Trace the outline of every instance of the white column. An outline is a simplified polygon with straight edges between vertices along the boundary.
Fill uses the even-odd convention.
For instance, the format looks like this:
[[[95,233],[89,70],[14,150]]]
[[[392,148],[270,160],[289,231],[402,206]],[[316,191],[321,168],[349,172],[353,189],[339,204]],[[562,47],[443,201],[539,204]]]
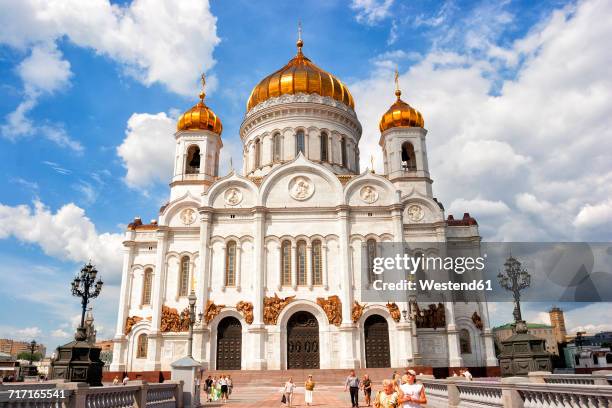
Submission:
[[[322,278],[324,289],[327,290],[329,289],[328,275],[327,256],[327,246],[325,242],[324,243],[323,241],[321,250],[322,258]]]
[[[296,245],[293,241],[291,244],[291,252],[290,256],[291,262],[291,285],[293,290],[297,290],[297,262],[298,258],[297,253],[297,247]]]
[[[339,228],[340,261],[341,290],[340,295],[342,306],[342,322],[339,328],[341,341],[342,358],[341,363],[341,368],[357,368],[359,364],[356,351],[356,340],[357,332],[356,327],[351,318],[351,309],[353,302],[353,283],[350,256],[349,239],[350,235],[349,218],[349,206],[342,206],[338,212]]]
[[[236,289],[239,293],[241,290],[241,254],[242,250],[240,241],[238,242],[236,246],[236,264],[235,277]]]
[[[161,362],[160,362],[162,338],[160,330],[161,314],[164,298],[162,289],[165,278],[165,257],[167,245],[167,230],[160,228],[156,233],[157,245],[152,302],[152,311],[151,330],[148,336],[148,349],[147,360],[145,364],[145,371],[155,371],[161,369]]]
[[[498,360],[495,354],[494,337],[490,325],[488,307],[486,303],[478,303],[481,307],[481,314],[483,322],[483,333],[485,349],[486,366],[498,366]]]
[[[212,208],[204,208],[200,210],[200,240],[199,253],[200,267],[198,271],[197,287],[196,292],[197,299],[196,308],[196,313],[204,312],[204,308],[208,300],[209,292],[210,272],[210,257],[211,253],[209,247],[210,235],[212,216]],[[209,329],[204,321],[194,329],[194,358],[202,363],[204,368],[208,369],[210,365],[206,351],[210,337]]]
[[[263,322],[263,303],[264,289],[262,284],[263,276],[265,225],[266,216],[264,207],[256,207],[254,217],[254,241],[253,262],[254,266],[253,281],[253,290],[254,320],[248,329],[249,360],[246,361],[246,369],[266,370],[267,366],[265,355],[265,351],[267,331]]]
[[[282,242],[280,242],[276,245],[275,250],[275,254],[276,264],[278,268],[277,271],[276,276],[277,280],[277,284],[276,286],[278,291],[282,290],[282,273],[281,260]]]
[[[446,313],[447,333],[447,338],[449,354],[449,367],[463,367],[463,360],[461,356],[460,349],[459,334],[456,326],[455,319],[455,315],[454,306],[453,302],[445,302]]]
[[[307,249],[306,258],[307,284],[309,290],[313,290],[313,274],[312,253],[312,245],[309,243],[306,248]]]
[[[226,288],[226,276],[225,261],[227,258],[226,248],[227,248],[225,244],[224,243],[221,247],[223,263],[222,269],[221,269],[223,274],[221,282],[221,286],[220,288],[222,292],[224,292]]]

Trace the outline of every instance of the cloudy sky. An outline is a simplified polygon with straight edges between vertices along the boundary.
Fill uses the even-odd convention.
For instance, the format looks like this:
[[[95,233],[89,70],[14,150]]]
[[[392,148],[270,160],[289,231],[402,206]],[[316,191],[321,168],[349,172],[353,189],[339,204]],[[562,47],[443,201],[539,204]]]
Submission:
[[[242,161],[238,132],[250,90],[261,78],[284,65],[294,54],[298,19],[303,22],[304,51],[316,64],[340,77],[351,88],[363,129],[361,148],[364,170],[373,154],[378,170],[382,165],[377,122],[393,100],[393,69],[399,68],[403,99],[421,111],[425,118],[430,165],[436,195],[455,216],[468,211],[478,219],[484,239],[502,241],[612,241],[612,69],[612,2],[604,0],[532,2],[408,1],[381,0],[256,2],[249,1],[155,0],[112,2],[105,0],[0,0],[0,253],[0,336],[42,340],[50,348],[68,340],[78,314],[78,301],[69,297],[69,281],[82,263],[90,259],[97,264],[107,284],[95,307],[100,337],[112,337],[120,279],[122,230],[135,215],[151,220],[167,198],[173,151],[172,134],[177,116],[197,101],[199,75],[204,70],[209,78],[207,101],[224,123],[222,173],[227,171],[230,155],[238,168]],[[565,304],[569,328],[612,329],[608,305]],[[509,305],[494,305],[493,320],[500,324],[509,320]],[[527,305],[529,320],[547,321],[541,313],[551,305]]]

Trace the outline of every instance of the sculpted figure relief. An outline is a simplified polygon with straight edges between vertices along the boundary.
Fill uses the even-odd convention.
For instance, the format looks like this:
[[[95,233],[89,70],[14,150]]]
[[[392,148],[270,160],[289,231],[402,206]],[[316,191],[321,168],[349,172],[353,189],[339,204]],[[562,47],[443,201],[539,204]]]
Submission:
[[[335,295],[331,295],[326,299],[321,297],[317,298],[317,303],[322,307],[325,312],[328,319],[329,323],[338,326],[340,325],[342,321],[341,302],[339,297]]]
[[[378,198],[378,193],[374,187],[370,186],[364,186],[360,191],[360,198],[365,202],[370,204],[375,202]]]
[[[300,201],[305,200],[312,196],[314,192],[314,187],[308,178],[302,176],[298,176],[293,179],[290,183],[289,188],[290,195],[295,199]]]
[[[220,313],[222,309],[226,305],[216,305],[212,300],[208,300],[206,305],[204,317],[205,321],[207,324],[211,321]]]
[[[162,308],[162,313],[160,325],[160,332],[181,332],[181,318],[178,312],[175,308],[171,308],[167,306],[163,305]]]
[[[482,331],[484,326],[481,318],[477,312],[474,312],[472,316],[472,320],[474,324],[477,329]]]
[[[241,301],[236,304],[236,308],[243,316],[244,317],[247,324],[252,324],[254,318],[253,315],[253,304],[250,302]]]
[[[137,316],[128,316],[125,323],[124,334],[128,335],[131,331],[132,327],[140,321],[142,320],[142,318]]]
[[[392,318],[395,322],[399,322],[401,317],[401,314],[399,308],[395,302],[391,303],[387,303],[386,306]]]
[[[432,304],[428,305],[428,308],[422,311],[420,309],[417,302],[412,303],[412,307],[415,308],[415,312],[417,328],[431,328],[435,329],[439,327],[446,327],[445,314],[445,308],[442,303],[438,303],[438,305]]]
[[[352,309],[352,315],[351,313],[352,320],[355,324],[358,321],[363,314],[364,309],[365,307],[365,303],[364,305],[360,305],[357,301],[354,301]]]
[[[233,206],[237,205],[238,204],[242,201],[242,193],[236,188],[231,188],[226,191],[225,196],[225,200],[226,204]]]
[[[181,312],[180,317],[180,331],[182,332],[189,331],[190,319],[190,315],[189,310],[190,309],[186,308]]]
[[[191,209],[192,208],[187,208],[182,211],[180,215],[181,221],[182,221],[184,225],[190,225],[194,223],[196,218],[195,214],[195,210]]]
[[[264,309],[263,316],[264,324],[271,325],[276,324],[279,315],[283,308],[295,298],[295,296],[290,296],[283,299],[279,298],[277,294],[275,293],[274,297],[264,297]]]

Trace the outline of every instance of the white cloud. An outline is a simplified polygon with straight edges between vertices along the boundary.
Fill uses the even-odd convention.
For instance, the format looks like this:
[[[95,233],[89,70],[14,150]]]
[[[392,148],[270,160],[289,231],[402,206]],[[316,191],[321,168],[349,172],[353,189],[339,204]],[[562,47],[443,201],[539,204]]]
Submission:
[[[65,38],[80,47],[89,48],[122,64],[124,71],[146,85],[161,83],[173,92],[191,95],[200,72],[212,68],[215,62],[212,56],[214,48],[220,41],[216,33],[216,19],[211,13],[208,1],[194,0],[175,2],[164,0],[135,0],[124,6],[113,4],[107,0],[90,1],[70,0],[63,1],[26,0],[17,2],[4,2],[0,8],[0,25],[4,28],[0,34],[0,42],[19,49],[34,47],[41,43],[47,44]],[[42,80],[44,73],[36,70],[33,76]]]
[[[510,208],[502,201],[493,201],[477,198],[472,200],[460,199],[454,200],[448,208],[448,213],[451,214],[460,215],[469,210],[473,212],[473,215],[484,216],[496,216],[506,214],[510,212]]]
[[[72,336],[71,335],[71,334],[62,329],[58,329],[54,330],[50,333],[52,337],[62,338],[66,339]]]
[[[41,333],[41,329],[37,327],[27,327],[22,329],[18,329],[15,334],[17,339],[32,339],[38,337]]]
[[[122,259],[122,243],[123,235],[116,233],[98,233],[95,226],[85,214],[84,210],[71,203],[63,206],[54,213],[41,202],[36,201],[32,207],[26,205],[12,206],[0,205],[0,239],[5,239],[12,236],[22,242],[36,244],[48,255],[65,261],[84,262],[90,260],[103,271],[106,280],[117,281],[120,275]]]
[[[71,76],[70,63],[62,59],[62,55],[53,43],[46,43],[34,46],[31,50],[31,54],[17,66],[17,72],[24,83],[26,87],[26,93],[37,92],[47,92],[52,93],[68,85]]]
[[[168,117],[165,112],[155,114],[135,113],[128,120],[125,139],[117,149],[117,153],[123,161],[123,165],[127,171],[124,181],[131,187],[145,187],[154,182],[167,182],[171,179],[175,150],[175,143],[173,135],[175,131],[175,119]]]
[[[352,0],[351,8],[357,12],[356,17],[357,21],[369,25],[373,25],[387,18],[390,14],[390,9],[394,2],[394,0]]]
[[[435,195],[447,205],[457,200],[469,201],[479,197],[494,198],[508,206],[510,213],[501,211],[487,219],[488,229],[484,238],[500,240],[559,240],[608,239],[611,220],[609,198],[612,194],[612,118],[608,113],[612,102],[612,52],[606,44],[612,40],[612,27],[600,17],[612,13],[612,3],[601,0],[589,0],[558,10],[531,30],[525,37],[508,46],[494,43],[502,31],[486,28],[487,44],[471,44],[484,49],[482,53],[465,52],[467,39],[463,38],[460,45],[434,48],[399,77],[403,99],[422,112],[428,130],[427,143],[430,171],[434,180]],[[361,147],[362,168],[368,167],[369,152],[376,152],[376,168],[382,170],[382,159],[378,142],[378,120],[393,102],[393,74],[390,67],[373,63],[371,77],[349,85],[356,101],[357,112],[363,125]],[[490,45],[498,47],[509,56],[502,59],[489,55]],[[497,24],[511,24],[512,16],[505,14]],[[609,228],[588,229],[596,220]],[[510,70],[511,76],[504,80],[499,70]],[[446,30],[461,29],[449,23]],[[477,21],[484,21],[482,15],[472,17]],[[478,212],[466,207],[476,218]]]

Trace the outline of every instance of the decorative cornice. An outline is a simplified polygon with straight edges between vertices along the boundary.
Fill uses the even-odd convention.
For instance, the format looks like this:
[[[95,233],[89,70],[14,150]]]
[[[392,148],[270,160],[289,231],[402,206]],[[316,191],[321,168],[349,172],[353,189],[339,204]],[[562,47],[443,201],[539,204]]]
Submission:
[[[278,97],[270,98],[261,103],[258,104],[245,114],[245,119],[260,111],[270,107],[282,104],[301,102],[304,103],[316,103],[325,105],[340,109],[348,113],[354,117],[357,118],[355,111],[343,103],[336,100],[330,97],[327,97],[316,94],[296,93],[298,94],[285,94]]]

